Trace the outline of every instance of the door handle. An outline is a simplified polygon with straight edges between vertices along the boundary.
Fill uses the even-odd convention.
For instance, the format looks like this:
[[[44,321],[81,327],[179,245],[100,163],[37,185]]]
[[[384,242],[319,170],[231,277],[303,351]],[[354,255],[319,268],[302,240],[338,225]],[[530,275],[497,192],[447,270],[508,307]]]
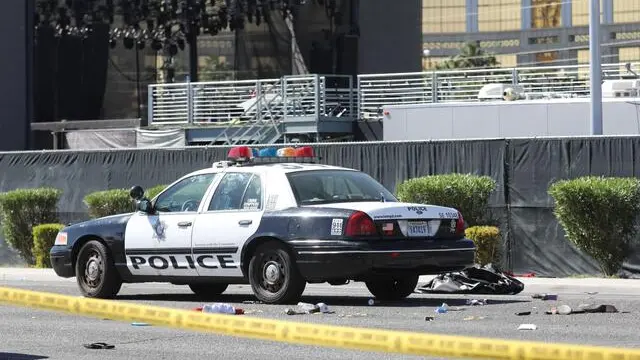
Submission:
[[[177,225],[180,227],[190,227],[192,224],[192,222],[186,221],[182,221],[184,222],[179,222]]]
[[[237,223],[239,223],[239,225],[248,225],[252,224],[252,220],[241,220]]]

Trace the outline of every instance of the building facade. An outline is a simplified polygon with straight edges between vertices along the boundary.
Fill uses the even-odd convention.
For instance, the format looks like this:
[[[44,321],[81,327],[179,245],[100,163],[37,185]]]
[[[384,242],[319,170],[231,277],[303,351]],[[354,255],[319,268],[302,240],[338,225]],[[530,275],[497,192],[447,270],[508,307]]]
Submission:
[[[440,61],[457,54],[463,43],[468,41],[479,42],[483,49],[495,54],[502,67],[543,65],[547,66],[584,64],[589,62],[589,0],[422,0],[422,18],[423,50],[423,70],[433,69]],[[600,0],[602,26],[601,31],[602,63],[632,62],[640,60],[640,0]]]

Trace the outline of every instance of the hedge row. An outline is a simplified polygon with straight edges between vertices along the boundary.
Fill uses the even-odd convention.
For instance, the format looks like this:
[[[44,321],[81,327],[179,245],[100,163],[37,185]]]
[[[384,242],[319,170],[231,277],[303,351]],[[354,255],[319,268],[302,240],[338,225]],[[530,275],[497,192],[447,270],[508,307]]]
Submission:
[[[12,248],[17,251],[19,256],[29,265],[34,265],[38,267],[50,267],[48,252],[53,245],[58,231],[65,226],[60,223],[57,207],[62,191],[51,188],[36,188],[34,189],[19,189],[0,194],[0,218],[6,243]],[[134,202],[130,199],[128,188],[95,192],[87,195],[84,199],[90,217],[94,218],[135,211]],[[167,186],[165,185],[158,185],[147,190],[146,194],[148,198],[153,198]]]
[[[604,275],[616,274],[629,253],[637,232],[636,221],[640,212],[640,180],[635,178],[582,177],[577,179],[558,181],[550,186],[549,193],[555,202],[555,215],[565,231],[567,238],[579,248],[598,262]],[[466,235],[475,242],[478,248],[476,262],[481,265],[499,262],[502,241],[499,229],[491,224],[492,220],[489,216],[489,199],[496,187],[495,181],[489,177],[466,174],[447,174],[422,177],[408,180],[398,185],[396,190],[398,198],[403,201],[452,207],[460,211],[470,227],[466,229]],[[56,209],[61,193],[58,189],[42,188],[38,189],[20,189],[0,194],[0,216],[6,241],[29,265],[48,266],[47,253],[55,240],[56,229],[61,227]],[[117,189],[91,193],[84,198],[90,217],[94,218],[134,211],[134,206],[126,189]],[[147,190],[146,197],[153,198],[166,187],[160,185]]]
[[[557,181],[549,187],[549,193],[555,203],[554,213],[566,234],[566,238],[578,248],[597,261],[603,274],[608,276],[617,274],[632,248],[637,232],[637,222],[640,211],[640,179],[633,178],[600,177],[589,176],[570,180]],[[466,230],[466,235],[475,242],[478,248],[476,261],[481,264],[499,261],[499,228],[482,226],[490,222],[488,207],[490,194],[495,190],[495,182],[488,177],[463,174],[450,174],[423,177],[408,180],[399,185],[397,191],[400,200],[452,207],[460,210],[468,224],[473,226]]]

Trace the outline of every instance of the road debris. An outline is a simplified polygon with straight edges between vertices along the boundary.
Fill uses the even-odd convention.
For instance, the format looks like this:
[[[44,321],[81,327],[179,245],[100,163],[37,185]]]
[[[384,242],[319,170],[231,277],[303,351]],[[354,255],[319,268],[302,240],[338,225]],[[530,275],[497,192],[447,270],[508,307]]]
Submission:
[[[339,314],[338,317],[349,317],[347,318],[354,317],[365,317],[369,316],[368,314],[364,313],[356,313],[352,314]]]
[[[525,312],[519,312],[515,314],[518,316],[524,316],[531,315],[531,311],[523,311]]]
[[[134,326],[151,326],[151,324],[142,322],[132,322],[131,325]]]
[[[102,342],[95,342],[97,343],[83,344],[83,345],[85,348],[90,349],[113,349],[116,347],[113,345]]]
[[[537,330],[537,325],[533,324],[521,324],[518,328],[517,330]]]
[[[615,306],[606,304],[600,305],[583,304],[578,307],[585,312],[590,313],[617,313],[619,312]]]
[[[324,303],[320,303],[314,304],[299,302],[296,309],[288,308],[285,309],[285,313],[288,315],[312,314],[317,313],[321,313],[325,314],[330,313],[335,313],[332,311],[330,311],[329,307]]]
[[[260,301],[250,300],[246,300],[241,303],[246,304],[262,304],[264,303]]]
[[[431,316],[426,316],[425,319],[425,321],[430,322],[430,321],[434,321],[435,319],[435,317]]]
[[[241,308],[237,308],[229,304],[223,303],[215,303],[211,304],[207,304],[202,307],[201,311],[204,313],[209,313],[228,314],[239,315],[244,314],[244,310]]]
[[[474,306],[483,306],[487,304],[489,300],[485,299],[468,299],[466,303],[467,305]]]
[[[548,294],[544,293],[542,294],[533,294],[532,297],[534,299],[540,299],[545,301],[552,300],[558,300],[558,295],[556,294]]]
[[[464,321],[481,320],[487,318],[484,316],[468,316],[463,319]]]
[[[579,309],[574,309],[571,307],[567,305],[564,304],[556,307],[553,307],[549,310],[545,312],[546,314],[553,315],[559,314],[560,315],[565,315],[583,313],[586,311]]]
[[[515,278],[488,264],[481,268],[476,266],[464,270],[460,272],[447,273],[438,275],[424,285],[417,288],[415,292],[420,293],[445,293],[468,294],[484,294],[513,295],[517,294],[524,290],[524,284]]]
[[[448,304],[444,303],[440,306],[435,308],[437,309],[433,310],[437,313],[443,314],[448,312],[449,310]]]

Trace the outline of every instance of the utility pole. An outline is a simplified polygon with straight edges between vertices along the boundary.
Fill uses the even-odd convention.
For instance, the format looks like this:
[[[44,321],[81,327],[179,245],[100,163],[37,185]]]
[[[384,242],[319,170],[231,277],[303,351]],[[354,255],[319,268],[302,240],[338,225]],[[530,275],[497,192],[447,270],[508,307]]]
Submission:
[[[198,25],[196,17],[197,15],[195,7],[195,1],[191,0],[187,0],[186,25],[185,23],[187,41],[189,48],[189,63],[190,81],[194,82],[198,82],[198,51],[197,47]]]
[[[590,0],[589,49],[590,47],[590,115],[591,135],[603,135],[602,112],[602,79],[600,43],[600,24],[601,20],[600,9],[600,0]]]

